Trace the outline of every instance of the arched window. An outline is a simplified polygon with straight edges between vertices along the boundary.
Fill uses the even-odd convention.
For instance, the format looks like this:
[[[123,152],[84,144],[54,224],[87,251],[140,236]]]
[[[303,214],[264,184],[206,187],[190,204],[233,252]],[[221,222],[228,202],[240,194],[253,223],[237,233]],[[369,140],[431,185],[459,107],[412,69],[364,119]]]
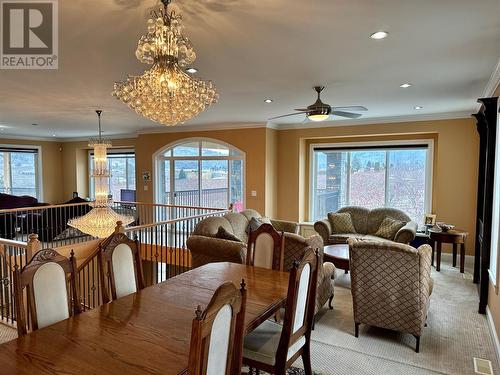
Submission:
[[[238,211],[244,209],[244,169],[245,153],[230,145],[220,141],[206,138],[191,138],[179,141],[164,148],[156,153],[155,198],[157,203],[192,206],[227,208],[231,202]]]

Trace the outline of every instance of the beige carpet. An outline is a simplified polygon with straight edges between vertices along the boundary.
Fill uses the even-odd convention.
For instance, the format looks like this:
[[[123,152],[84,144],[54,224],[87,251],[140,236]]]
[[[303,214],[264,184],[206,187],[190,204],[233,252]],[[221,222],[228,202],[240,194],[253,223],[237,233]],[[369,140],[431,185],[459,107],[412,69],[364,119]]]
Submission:
[[[477,313],[478,301],[476,286],[449,264],[448,257],[445,256],[441,268],[441,272],[431,271],[435,282],[428,319],[428,325],[425,329],[421,338],[420,353],[414,353],[415,340],[413,336],[367,326],[361,325],[359,338],[355,338],[349,275],[345,275],[342,271],[338,272],[335,289],[334,310],[324,309],[313,333],[312,362],[314,370],[326,374],[416,374],[447,374],[451,375],[474,374],[472,357],[486,358],[492,360],[495,374],[500,374],[496,356],[486,317]],[[467,271],[466,277],[472,278]]]

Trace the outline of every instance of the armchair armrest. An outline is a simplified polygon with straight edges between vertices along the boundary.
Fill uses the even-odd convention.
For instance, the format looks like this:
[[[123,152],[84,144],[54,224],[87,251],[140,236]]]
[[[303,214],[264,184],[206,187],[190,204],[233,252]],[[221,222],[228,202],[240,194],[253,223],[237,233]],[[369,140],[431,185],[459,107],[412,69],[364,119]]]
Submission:
[[[187,240],[186,244],[192,255],[192,267],[195,268],[208,263],[215,262],[230,262],[244,264],[246,260],[246,244],[242,242],[228,240],[203,236],[197,235],[192,235]]]
[[[299,230],[299,226],[297,222],[288,221],[271,219],[271,221],[270,219],[272,225],[277,231],[282,232],[293,233],[297,234]]]
[[[328,219],[323,219],[323,220],[315,222],[314,224],[314,228],[317,233],[321,236],[325,245],[329,243],[329,238],[332,233],[332,228],[330,223]]]
[[[416,233],[418,226],[416,222],[410,221],[396,233],[394,240],[396,242],[401,243],[408,244],[415,239]]]

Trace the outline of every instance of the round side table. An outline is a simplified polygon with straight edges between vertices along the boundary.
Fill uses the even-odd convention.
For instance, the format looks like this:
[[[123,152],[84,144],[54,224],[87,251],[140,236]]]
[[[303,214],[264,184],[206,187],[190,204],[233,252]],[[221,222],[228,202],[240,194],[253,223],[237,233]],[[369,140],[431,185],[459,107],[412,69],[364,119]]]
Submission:
[[[457,248],[460,244],[460,272],[464,274],[465,248],[465,243],[468,233],[464,231],[458,229],[454,229],[444,232],[439,229],[433,228],[429,229],[430,241],[433,244],[432,249],[432,264],[434,264],[434,252],[438,253],[437,254],[436,265],[436,271],[440,271],[442,243],[448,243],[453,245],[453,267],[456,267],[457,253]]]

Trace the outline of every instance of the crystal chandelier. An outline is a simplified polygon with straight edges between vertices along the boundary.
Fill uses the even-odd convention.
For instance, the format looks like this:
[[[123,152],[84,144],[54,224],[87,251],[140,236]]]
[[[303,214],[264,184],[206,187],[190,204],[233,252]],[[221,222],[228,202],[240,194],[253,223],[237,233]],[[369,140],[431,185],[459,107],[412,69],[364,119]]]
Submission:
[[[126,81],[115,82],[112,94],[139,114],[153,121],[170,126],[182,123],[196,116],[203,111],[210,105],[217,102],[218,96],[215,86],[209,81],[203,81],[186,73],[183,69],[195,61],[196,55],[190,41],[183,33],[182,17],[173,11],[169,12],[167,8],[172,0],[162,0],[164,7],[157,12],[153,11],[151,17],[147,22],[148,33],[140,38],[136,52],[137,59],[143,63],[153,65],[140,76],[129,76]]]
[[[108,166],[107,153],[107,149],[111,146],[111,142],[102,138],[101,121],[102,110],[96,110],[98,117],[99,134],[97,139],[90,139],[89,146],[94,148],[94,152],[93,171],[91,175],[94,179],[95,201],[91,203],[92,209],[86,215],[72,219],[68,223],[68,225],[94,237],[105,238],[113,233],[118,221],[122,222],[123,225],[128,225],[133,221],[133,217],[121,215],[115,212],[111,207],[112,202],[109,196],[109,180],[110,174]]]

